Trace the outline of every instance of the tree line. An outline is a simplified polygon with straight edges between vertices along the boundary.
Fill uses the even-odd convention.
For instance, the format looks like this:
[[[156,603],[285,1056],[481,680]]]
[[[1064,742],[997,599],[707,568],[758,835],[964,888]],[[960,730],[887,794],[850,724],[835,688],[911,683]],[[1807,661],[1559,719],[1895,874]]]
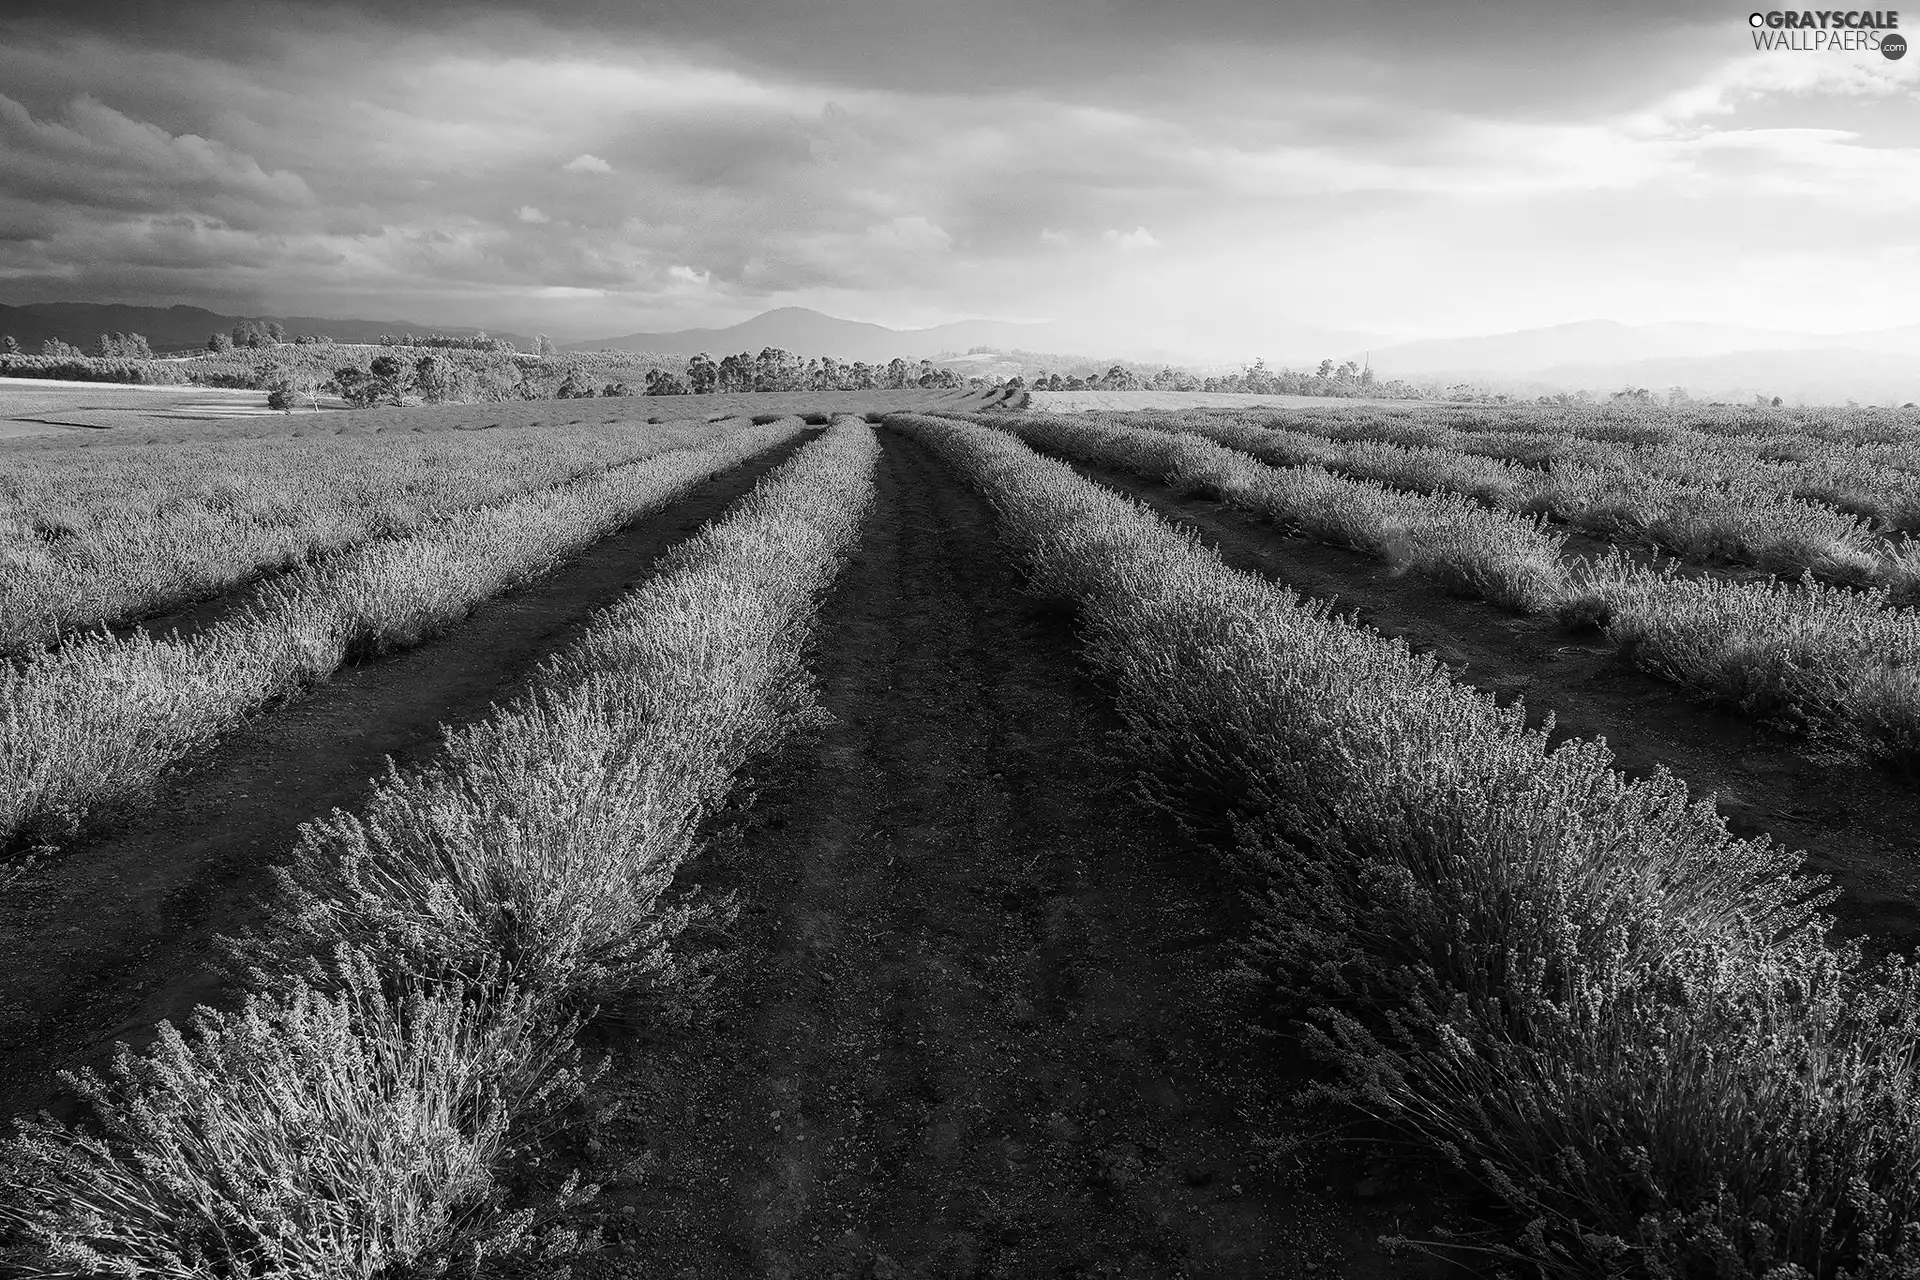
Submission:
[[[828,355],[804,361],[785,349],[765,347],[757,355],[745,351],[716,360],[704,352],[689,358],[684,375],[661,369],[647,374],[645,395],[665,395],[794,391],[842,391],[916,388],[959,389],[985,380],[966,378],[925,358],[916,365],[897,357],[883,365],[860,361],[842,362]]]
[[[99,334],[92,353],[60,338],[47,338],[40,345],[39,356],[69,360],[82,359],[154,359],[155,355],[144,334],[115,332]],[[0,355],[18,357],[26,354],[17,339],[10,334],[0,338]]]
[[[1369,368],[1324,359],[1313,371],[1274,370],[1258,360],[1234,373],[1206,376],[1164,365],[1156,372],[1115,362],[1103,373],[1039,373],[1031,379],[970,376],[931,360],[843,361],[828,355],[807,360],[776,346],[716,358],[704,351],[687,359],[683,368],[637,366],[659,361],[642,353],[599,351],[561,353],[544,334],[536,338],[537,353],[518,352],[510,341],[484,334],[382,334],[380,355],[327,369],[330,354],[340,351],[325,334],[289,335],[279,322],[247,320],[209,338],[203,359],[158,364],[143,334],[101,334],[93,353],[54,337],[43,342],[39,357],[27,356],[12,337],[0,338],[0,358],[11,358],[5,371],[32,376],[135,382],[183,381],[267,390],[275,407],[288,408],[334,393],[354,407],[404,403],[409,395],[429,402],[486,401],[640,395],[657,396],[793,391],[1003,388],[1015,391],[1160,390],[1339,396],[1406,397],[1428,393],[1407,384],[1377,381]]]

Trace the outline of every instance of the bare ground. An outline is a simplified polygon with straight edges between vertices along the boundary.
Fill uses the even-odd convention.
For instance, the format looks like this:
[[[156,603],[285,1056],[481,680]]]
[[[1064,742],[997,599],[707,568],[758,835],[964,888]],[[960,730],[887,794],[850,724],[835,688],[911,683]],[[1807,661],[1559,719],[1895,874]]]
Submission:
[[[1126,771],[1107,755],[1112,707],[1078,670],[1069,616],[1025,595],[993,538],[988,511],[915,443],[885,432],[877,509],[822,618],[815,659],[830,725],[764,769],[764,786],[696,877],[740,896],[744,909],[707,1008],[689,1024],[603,1032],[614,1065],[602,1095],[621,1109],[587,1140],[589,1172],[608,1181],[614,1248],[588,1264],[590,1277],[1403,1276],[1453,1274],[1428,1257],[1384,1249],[1381,1233],[1427,1234],[1446,1207],[1430,1187],[1336,1150],[1293,1164],[1263,1162],[1236,1104],[1300,1068],[1287,1046],[1254,1041],[1221,975],[1243,917],[1211,851],[1197,847],[1125,795]]]
[[[478,721],[546,655],[568,642],[591,611],[616,599],[646,575],[653,560],[743,494],[796,446],[788,444],[725,473],[673,508],[614,533],[526,587],[484,603],[450,633],[411,651],[348,668],[302,697],[260,716],[173,780],[156,803],[131,808],[96,836],[35,867],[0,898],[0,1113],[15,1115],[45,1107],[70,1116],[73,1105],[54,1080],[55,1069],[102,1063],[116,1040],[145,1043],[161,1019],[181,1020],[199,1003],[219,1003],[225,993],[208,965],[216,956],[216,936],[254,922],[271,866],[289,854],[302,821],[361,802],[389,755],[405,764],[437,751],[441,727]]]

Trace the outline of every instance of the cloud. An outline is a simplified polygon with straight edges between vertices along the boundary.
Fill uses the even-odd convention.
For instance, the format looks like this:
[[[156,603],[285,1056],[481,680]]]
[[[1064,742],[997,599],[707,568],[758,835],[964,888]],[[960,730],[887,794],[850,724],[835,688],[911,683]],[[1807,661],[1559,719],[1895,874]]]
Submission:
[[[937,253],[952,248],[953,238],[946,230],[920,215],[896,218],[887,223],[869,227],[865,234],[866,240],[872,245],[885,250],[898,250],[915,253]]]
[[[719,323],[789,302],[920,324],[971,314],[1102,315],[1199,333],[1261,332],[1286,310],[1330,324],[1388,328],[1529,323],[1651,311],[1764,321],[1760,311],[1911,321],[1920,169],[1920,60],[1766,57],[1745,48],[1744,12],[1719,23],[1642,1],[1533,11],[1453,0],[1362,9],[1198,0],[1192,6],[979,0],[932,9],[853,0],[798,11],[561,0],[548,4],[309,5],[183,0],[156,26],[90,0],[16,0],[0,35],[0,272],[11,301],[80,296],[195,302],[323,314],[361,310],[437,323],[610,332]],[[1829,256],[1823,272],[1781,281],[1767,247],[1792,240]],[[927,27],[888,61],[877,58],[911,15]]]
[[[154,213],[202,212],[234,223],[254,225],[273,220],[273,214],[312,209],[316,198],[300,176],[285,169],[268,172],[252,157],[228,145],[191,133],[173,134],[147,121],[136,119],[84,93],[68,101],[58,120],[37,118],[19,101],[0,94],[0,151],[9,195],[61,206]]]

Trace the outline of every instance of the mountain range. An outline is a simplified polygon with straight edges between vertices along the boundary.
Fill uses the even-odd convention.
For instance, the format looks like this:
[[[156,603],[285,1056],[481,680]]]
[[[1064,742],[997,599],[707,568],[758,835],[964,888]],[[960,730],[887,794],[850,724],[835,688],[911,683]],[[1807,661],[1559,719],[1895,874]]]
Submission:
[[[1920,400],[1920,324],[1835,334],[1689,322],[1636,325],[1592,320],[1488,335],[1395,343],[1362,333],[1297,326],[1267,335],[1269,364],[1299,368],[1327,357],[1369,362],[1377,376],[1444,385],[1463,383],[1526,394],[1577,389],[1605,392],[1637,385],[1660,391],[1678,385],[1700,398],[1747,398],[1755,394],[1818,402]],[[976,348],[1182,364],[1177,355],[1058,323],[970,320],[917,329],[899,329],[829,316],[806,308],[784,306],[728,327],[635,333],[563,344],[570,351],[616,350],[685,356],[782,348],[802,356],[874,361],[952,357]],[[30,351],[54,336],[88,349],[102,332],[143,332],[158,352],[198,350],[212,332],[229,330],[242,319],[278,320],[290,333],[325,333],[339,341],[366,342],[396,332],[475,334],[469,327],[314,317],[234,317],[187,305],[162,308],[87,303],[50,303],[0,308],[0,329]],[[530,350],[531,337],[496,331],[495,335]]]
[[[1833,334],[1687,322],[1633,325],[1597,320],[1480,336],[1405,343],[1372,350],[1369,357],[1377,376],[1428,382],[1475,382],[1517,391],[1585,389],[1604,392],[1634,385],[1659,390],[1681,385],[1697,397],[1720,398],[1777,395],[1794,400],[1829,402],[1852,399],[1874,402],[1920,400],[1920,324]]]
[[[1196,355],[1125,337],[1123,328],[1100,330],[1066,323],[969,320],[916,329],[894,329],[876,324],[840,319],[806,308],[784,306],[726,328],[637,333],[565,344],[571,350],[617,350],[689,355],[705,352],[715,356],[773,346],[807,357],[830,355],[843,360],[885,361],[895,357],[917,359],[960,354],[976,349],[1054,353],[1066,356],[1184,364]],[[1313,360],[1371,338],[1365,333],[1290,325],[1267,336],[1282,349],[1267,351],[1268,359]]]

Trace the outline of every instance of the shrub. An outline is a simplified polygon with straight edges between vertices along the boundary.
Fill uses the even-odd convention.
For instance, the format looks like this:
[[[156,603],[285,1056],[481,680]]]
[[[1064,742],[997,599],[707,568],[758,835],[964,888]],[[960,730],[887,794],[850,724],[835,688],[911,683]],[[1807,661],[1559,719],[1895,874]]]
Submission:
[[[1525,1226],[1503,1249],[1547,1271],[1586,1275],[1906,1276],[1920,1269],[1920,978],[1902,963],[1868,964],[1854,946],[1828,944],[1827,892],[1769,840],[1735,840],[1711,808],[1666,774],[1633,781],[1614,771],[1605,746],[1527,729],[1523,710],[1453,682],[1443,668],[1258,578],[1235,571],[1146,512],[997,433],[947,420],[895,415],[888,422],[929,442],[986,496],[1036,590],[1075,602],[1090,661],[1112,685],[1148,786],[1166,801],[1233,817],[1234,862],[1249,878],[1257,918],[1244,972],[1337,1073],[1325,1091],[1377,1115],[1505,1200]]]
[[[792,419],[765,427],[724,430],[702,444],[492,507],[450,513],[406,537],[375,541],[345,555],[310,565],[266,585],[252,610],[188,640],[104,635],[70,643],[24,664],[0,666],[0,842],[30,831],[66,836],[103,797],[141,794],[175,763],[223,733],[261,704],[360,658],[415,645],[466,614],[480,600],[544,572],[566,555],[683,494],[715,473],[798,433],[801,424]]]
[[[143,1057],[123,1048],[108,1077],[70,1076],[101,1126],[98,1137],[45,1119],[25,1121],[7,1153],[0,1217],[45,1252],[26,1274],[188,1278],[270,1276],[309,1280],[440,1273],[535,1250],[531,1213],[507,1213],[496,1175],[550,1109],[576,1088],[565,1029],[545,1024],[528,998],[506,992],[483,1008],[449,995],[415,991],[391,997],[368,960],[348,954],[337,972],[341,990],[328,996],[298,984],[282,998],[253,996],[232,1016],[203,1009],[188,1037],[163,1023],[157,1044]]]

